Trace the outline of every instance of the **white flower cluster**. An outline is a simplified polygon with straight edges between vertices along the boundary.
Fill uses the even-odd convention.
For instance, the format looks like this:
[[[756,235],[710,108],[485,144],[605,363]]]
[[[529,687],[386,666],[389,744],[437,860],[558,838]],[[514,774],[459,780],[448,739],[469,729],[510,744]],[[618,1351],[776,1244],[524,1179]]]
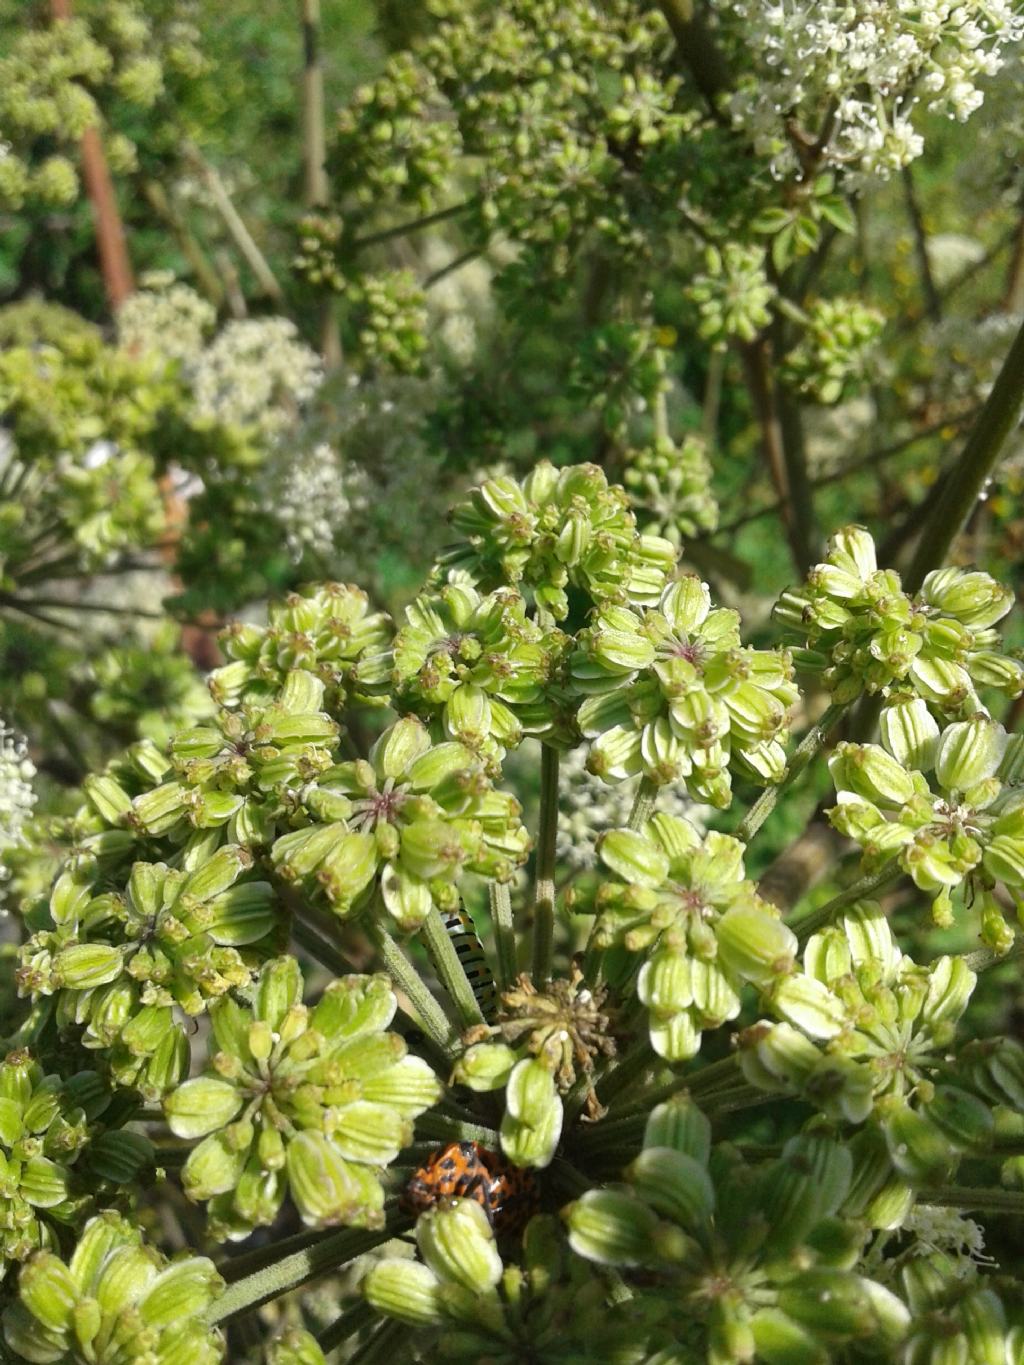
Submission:
[[[597,865],[597,840],[604,832],[626,826],[639,783],[639,777],[610,785],[586,770],[586,752],[579,748],[562,755],[559,772],[559,806],[556,845],[558,858],[573,869],[586,870]],[[673,816],[684,817],[702,833],[712,808],[692,802],[683,788],[666,785],[658,789],[657,810]]]
[[[282,441],[272,449],[257,478],[254,494],[264,512],[271,516],[283,530],[290,555],[297,564],[308,554],[333,564],[337,537],[340,529],[348,524],[354,513],[363,512],[367,501],[367,479],[363,472],[344,461],[330,444],[323,442],[297,449]]]
[[[324,378],[320,358],[300,339],[294,324],[280,316],[229,322],[210,345],[203,350],[191,368],[190,380],[199,413],[218,422],[257,430],[264,437],[272,439],[294,422],[303,406],[313,398]]]
[[[920,1247],[928,1253],[943,1253],[947,1258],[950,1273],[957,1279],[972,1278],[980,1264],[995,1264],[992,1257],[985,1254],[984,1229],[973,1220],[965,1217],[956,1210],[922,1203],[915,1206],[903,1223],[903,1231],[915,1236]]]
[[[799,158],[789,131],[794,124],[808,137],[828,136],[823,162],[849,168],[855,179],[884,178],[921,155],[924,143],[911,118],[917,104],[963,121],[983,103],[978,80],[994,75],[1003,64],[1003,48],[1024,36],[1024,21],[1012,0],[715,0],[715,7],[726,21],[734,19],[750,54],[750,72],[731,102],[734,122],[750,134],[779,177],[800,171]]]
[[[31,815],[37,798],[32,785],[37,769],[28,756],[25,739],[12,730],[0,718],[0,899],[2,899],[2,883],[10,878],[10,870],[3,861],[3,853],[22,844],[24,825]]]
[[[145,281],[150,286],[136,291],[121,305],[117,315],[117,329],[119,344],[125,349],[135,352],[155,352],[164,358],[187,366],[196,362],[216,321],[216,309],[186,284],[166,279],[162,275]]]

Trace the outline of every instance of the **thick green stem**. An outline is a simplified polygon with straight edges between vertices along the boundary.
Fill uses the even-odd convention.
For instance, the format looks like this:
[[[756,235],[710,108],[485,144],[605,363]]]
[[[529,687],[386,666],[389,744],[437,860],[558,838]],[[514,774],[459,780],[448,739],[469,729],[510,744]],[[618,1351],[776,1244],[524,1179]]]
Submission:
[[[489,886],[490,904],[496,949],[499,989],[508,989],[518,976],[517,949],[510,886],[506,883],[491,882]]]
[[[555,853],[557,832],[559,755],[554,747],[542,745],[540,808],[535,884],[532,969],[534,983],[540,990],[551,977],[554,927],[555,869]]]
[[[850,887],[821,906],[786,922],[797,934],[801,947],[810,936],[825,925],[842,910],[859,900],[870,897],[893,884],[901,875],[900,868],[891,862],[879,872],[861,878]]]
[[[416,1121],[417,1132],[424,1136],[442,1140],[478,1142],[487,1148],[495,1151],[500,1150],[500,1136],[496,1131],[481,1124],[467,1122],[451,1116],[439,1113],[435,1110],[423,1114]]]
[[[747,844],[769,816],[777,803],[781,793],[807,766],[823,747],[830,733],[846,709],[846,705],[833,704],[828,707],[819,720],[805,736],[794,752],[781,782],[766,789],[755,802],[736,831],[736,838]]]
[[[459,1052],[461,1044],[457,1031],[398,944],[372,913],[366,921],[367,934],[380,956],[386,972],[407,997],[423,1031],[451,1058]]]
[[[1022,324],[1015,338],[996,381],[969,436],[962,454],[950,474],[943,493],[925,527],[910,567],[904,578],[904,587],[911,592],[917,592],[929,571],[943,564],[975,505],[1000,456],[1007,438],[1019,419],[1024,398],[1024,328]]]
[[[484,1023],[483,1016],[454,944],[437,910],[432,909],[423,927],[423,937],[428,951],[441,982],[455,1006],[461,1025],[465,1028]]]
[[[1024,1216],[1024,1191],[995,1188],[964,1188],[952,1186],[926,1189],[922,1193],[921,1204],[941,1207],[1011,1214],[1019,1217]]]
[[[694,4],[693,0],[659,0],[659,5],[675,40],[679,55],[697,87],[713,109],[717,108],[717,98],[721,92],[729,87],[730,79],[724,60]]]
[[[282,1258],[279,1245],[274,1262],[229,1285],[225,1292],[208,1310],[207,1321],[211,1324],[229,1321],[319,1276],[327,1273],[388,1240],[409,1223],[407,1216],[395,1214],[388,1219],[383,1228],[371,1232],[349,1229],[329,1235],[306,1247]]]
[[[645,776],[641,779],[628,820],[628,829],[641,832],[654,813],[658,792],[658,786],[653,780]]]

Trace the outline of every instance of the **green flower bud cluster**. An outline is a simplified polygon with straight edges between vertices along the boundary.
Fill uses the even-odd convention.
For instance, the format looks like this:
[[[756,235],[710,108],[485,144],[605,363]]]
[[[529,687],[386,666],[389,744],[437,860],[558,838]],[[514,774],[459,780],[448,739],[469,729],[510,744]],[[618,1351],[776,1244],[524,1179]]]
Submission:
[[[864,305],[856,298],[840,296],[815,300],[798,343],[785,357],[780,367],[780,377],[795,390],[825,404],[833,404],[853,395],[869,379],[871,359],[885,323],[884,315],[877,310]]]
[[[658,813],[641,833],[626,829],[610,832],[600,841],[600,859],[615,877],[599,887],[593,945],[599,948],[616,946],[645,955],[635,989],[647,1009],[650,1040],[656,1052],[670,1061],[686,1060],[699,1052],[702,1032],[738,1016],[742,985],[749,981],[766,990],[792,973],[797,950],[796,935],[780,921],[777,910],[759,897],[752,883],[744,878],[742,843],[714,831],[703,839],[684,818]]]
[[[362,907],[379,891],[385,909],[405,932],[418,930],[433,908],[455,909],[459,902],[457,881],[465,871],[506,882],[527,857],[531,841],[520,820],[521,808],[512,794],[494,789],[480,758],[457,740],[432,745],[425,725],[409,716],[389,727],[372,746],[369,757],[328,767],[301,794],[305,807],[322,822],[282,835],[273,846],[272,859],[280,876],[323,898],[334,912],[345,917]]]
[[[642,1269],[669,1288],[665,1346],[677,1350],[663,1358],[703,1360],[826,1361],[849,1344],[876,1359],[893,1359],[911,1323],[906,1305],[886,1287],[854,1270],[864,1232],[838,1215],[852,1188],[855,1164],[849,1148],[829,1136],[809,1133],[790,1138],[779,1157],[760,1166],[749,1165],[736,1153],[718,1149],[710,1159],[710,1124],[691,1101],[682,1098],[651,1111],[642,1152],[625,1170],[623,1185],[591,1189],[563,1210],[570,1247],[578,1255],[599,1265]],[[684,1341],[691,1348],[684,1356],[677,1352]]]
[[[528,617],[525,599],[509,588],[482,595],[463,575],[453,574],[439,591],[420,595],[405,610],[406,624],[398,630],[394,643],[394,700],[400,710],[413,712],[428,720],[439,718],[444,736],[461,742],[492,764],[499,764],[508,749],[517,747],[525,733],[546,739],[557,729],[561,711],[553,685],[569,641],[559,630],[544,631]]]
[[[654,440],[649,446],[627,451],[623,480],[644,530],[663,537],[679,547],[685,539],[713,532],[718,525],[718,505],[711,489],[711,466],[704,439],[695,433],[687,433],[679,446],[669,439]]]
[[[37,1250],[57,1247],[61,1229],[81,1224],[97,1202],[112,1198],[146,1166],[152,1166],[153,1152],[146,1138],[118,1127],[125,1106],[112,1106],[110,1093],[95,1074],[85,1071],[65,1078],[47,1074],[26,1050],[11,1051],[0,1064],[0,1278],[6,1275],[11,1263],[24,1261]]]
[[[771,307],[776,291],[767,278],[765,249],[761,247],[728,241],[722,247],[710,246],[705,250],[703,272],[696,275],[686,291],[687,298],[695,307],[699,317],[698,333],[723,349],[732,338],[749,343],[771,321]]]
[[[426,333],[428,318],[426,295],[409,269],[371,274],[363,274],[349,284],[346,291],[354,306],[360,357],[368,368],[389,371],[399,374],[414,375],[423,373],[428,342]]]
[[[445,553],[443,564],[467,569],[482,592],[519,584],[532,591],[537,606],[562,621],[569,612],[569,588],[577,588],[590,603],[656,601],[675,562],[675,548],[659,537],[639,535],[623,488],[609,485],[603,471],[595,465],[575,465],[559,471],[542,460],[521,483],[507,476],[488,480],[453,509],[451,523],[466,539]]]
[[[205,1325],[203,1316],[225,1287],[210,1260],[197,1256],[169,1261],[145,1243],[139,1230],[115,1214],[104,1214],[89,1221],[68,1262],[48,1250],[37,1253],[20,1271],[17,1300],[3,1312],[3,1337],[16,1359],[43,1365],[215,1365],[226,1357],[221,1333]]]
[[[485,1360],[510,1365],[528,1355],[539,1361],[581,1365],[590,1360],[622,1361],[655,1358],[646,1354],[650,1320],[658,1316],[652,1305],[637,1302],[610,1304],[601,1275],[579,1260],[569,1258],[555,1218],[546,1215],[532,1218],[523,1237],[521,1263],[504,1263],[485,1214],[473,1200],[463,1199],[445,1203],[419,1217],[416,1234],[421,1261],[389,1257],[374,1263],[361,1284],[364,1298],[378,1313],[413,1328],[421,1359],[443,1359],[469,1365]]]
[[[288,596],[283,602],[271,604],[266,627],[236,621],[221,634],[221,645],[229,662],[211,673],[210,690],[217,703],[226,706],[267,699],[277,694],[289,672],[297,669],[315,675],[326,685],[325,702],[331,712],[343,711],[350,703],[379,700],[388,683],[388,649],[392,635],[389,617],[371,610],[368,596],[361,588],[329,582]]]
[[[317,213],[303,216],[297,226],[299,240],[297,252],[291,264],[295,272],[312,287],[340,294],[345,288],[345,277],[338,264],[338,250],[343,228],[342,218],[333,214]]]
[[[90,710],[97,719],[120,733],[129,741],[139,738],[148,739],[161,748],[166,747],[175,732],[205,719],[213,710],[209,690],[181,647],[181,630],[173,621],[161,622],[143,643],[134,641],[105,649],[88,662],[91,686]]]
[[[786,767],[785,744],[789,711],[798,696],[788,652],[757,650],[741,646],[738,612],[712,607],[709,588],[694,575],[687,575],[667,586],[655,607],[640,612],[620,605],[601,607],[578,637],[571,663],[572,680],[584,697],[577,716],[581,731],[593,739],[588,766],[607,780],[618,780],[640,773],[657,784],[682,783],[695,799],[723,808],[731,801],[730,765],[761,786],[781,780]]]
[[[163,1100],[167,1120],[174,1135],[197,1143],[182,1170],[183,1189],[194,1201],[210,1201],[209,1214],[217,1236],[237,1239],[273,1222],[289,1193],[305,1223],[314,1226],[379,1227],[383,1222],[384,1191],[378,1174],[412,1141],[413,1120],[439,1100],[443,1088],[426,1062],[408,1054],[403,1038],[386,1031],[396,1012],[396,1000],[384,976],[346,976],[333,980],[313,1007],[302,1004],[303,979],[295,959],[286,956],[268,963],[261,973],[249,1008],[227,995],[210,1008],[214,1045],[207,1071],[176,1089]]]
[[[1005,951],[1014,939],[993,889],[1001,885],[1019,910],[1024,906],[1024,792],[1017,786],[1024,750],[1020,736],[1008,737],[1001,725],[982,713],[940,729],[921,697],[897,700],[883,710],[881,721],[882,745],[839,744],[828,762],[840,803],[828,813],[833,826],[863,848],[865,866],[874,870],[893,860],[912,877],[918,887],[934,895],[933,914],[940,925],[952,923],[952,891],[965,886],[980,915],[982,938],[996,951]]]
[[[193,1016],[203,1012],[211,1000],[249,984],[261,962],[275,950],[283,919],[272,887],[254,875],[252,853],[238,844],[224,844],[214,851],[209,838],[200,838],[185,850],[180,869],[161,863],[134,862],[122,892],[98,889],[105,883],[96,860],[86,859],[60,873],[49,900],[48,926],[34,933],[23,948],[18,982],[23,993],[57,997],[57,1023],[77,1031],[85,1048],[103,1051],[117,1083],[137,1087],[145,1097],[154,1099],[179,1082],[189,1063],[184,1026],[176,1020],[175,1008]]]
[[[977,980],[962,958],[945,956],[922,968],[899,952],[880,906],[868,901],[845,913],[835,925],[812,937],[805,948],[802,972],[778,981],[765,998],[780,1023],[755,1025],[740,1035],[742,1073],[758,1088],[798,1094],[835,1122],[859,1124],[872,1117],[884,1134],[892,1170],[914,1185],[947,1177],[965,1152],[983,1148],[993,1132],[992,1112],[963,1066],[950,1073],[947,1053]]]
[[[571,382],[572,391],[589,410],[600,411],[605,429],[617,439],[624,439],[637,414],[652,406],[664,386],[665,351],[675,343],[676,335],[673,329],[615,321],[598,328],[587,337],[579,355],[574,358]]]
[[[448,185],[462,146],[457,127],[447,113],[445,102],[432,73],[409,53],[399,52],[391,57],[382,76],[374,83],[359,87],[350,106],[340,112],[331,137],[327,165],[334,192],[343,199],[351,197],[364,213],[383,201],[403,203],[425,212],[434,206],[439,191]]]
[[[904,592],[897,572],[878,569],[874,541],[865,529],[851,525],[831,538],[825,560],[811,570],[803,586],[783,593],[774,610],[775,619],[806,636],[810,649],[799,655],[801,665],[820,671],[835,703],[852,702],[862,691],[887,693],[900,683],[945,712],[981,710],[976,687],[994,688],[1013,698],[1024,692],[1024,665],[1001,652],[995,625],[1010,610],[1014,594],[983,572],[946,568],[929,572],[915,599]]]

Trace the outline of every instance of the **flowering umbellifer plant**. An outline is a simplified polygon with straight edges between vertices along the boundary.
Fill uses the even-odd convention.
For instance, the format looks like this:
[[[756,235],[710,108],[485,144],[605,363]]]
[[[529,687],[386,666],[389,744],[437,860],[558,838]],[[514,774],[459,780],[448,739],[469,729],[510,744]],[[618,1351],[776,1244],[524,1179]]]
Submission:
[[[933,567],[914,596],[878,563],[869,533],[848,527],[778,614],[810,638],[806,653],[746,644],[740,612],[718,607],[668,542],[640,534],[623,495],[598,469],[540,467],[525,480],[486,480],[452,516],[457,539],[397,627],[352,586],[322,585],[271,609],[268,624],[229,627],[209,718],[159,744],[145,740],[88,781],[51,889],[29,908],[18,982],[31,1007],[0,1072],[5,1348],[14,1359],[144,1364],[239,1358],[229,1324],[327,1269],[354,1264],[338,1284],[337,1319],[318,1342],[291,1316],[268,1361],[320,1361],[344,1342],[363,1360],[691,1362],[1020,1361],[1024,1346],[1022,1306],[956,1210],[1016,1208],[1020,1196],[1000,1186],[1024,1134],[1024,1050],[1012,1038],[969,1039],[961,1023],[982,970],[1012,955],[1024,868],[1019,740],[994,708],[1020,691],[1021,667],[997,634],[1008,595],[984,572]],[[780,796],[825,750],[836,799],[827,818],[855,848],[833,873],[833,893],[779,906],[757,887],[757,834]],[[581,858],[558,821],[560,756],[568,751],[609,788],[632,783],[631,803]],[[141,1181],[153,1164],[171,1174],[198,1238],[222,1258],[165,1260],[148,1245]],[[928,909],[960,938],[940,952],[900,947],[899,925]],[[533,837],[508,783],[540,740],[540,797]],[[227,1249],[262,1228],[278,1230],[237,1253]]]

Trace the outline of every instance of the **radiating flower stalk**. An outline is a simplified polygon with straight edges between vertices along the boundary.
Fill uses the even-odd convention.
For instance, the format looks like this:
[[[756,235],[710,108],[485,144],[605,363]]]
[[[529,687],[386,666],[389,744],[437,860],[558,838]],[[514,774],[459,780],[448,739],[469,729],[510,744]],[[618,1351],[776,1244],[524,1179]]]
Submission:
[[[226,1359],[222,1325],[365,1251],[359,1294],[319,1343],[293,1323],[270,1347],[271,1362],[318,1362],[342,1340],[425,1360],[766,1362],[1016,1360],[1024,1319],[974,1238],[941,1225],[935,1207],[1021,1209],[1020,1193],[999,1186],[1007,1141],[1024,1129],[1024,1050],[1013,1038],[970,1039],[957,1031],[979,977],[963,952],[922,960],[904,952],[887,914],[888,888],[900,885],[913,909],[980,941],[991,963],[1006,957],[1024,901],[1023,748],[992,711],[1024,678],[996,629],[1010,602],[984,573],[937,568],[911,598],[858,527],[839,532],[805,585],[784,595],[777,615],[807,637],[807,651],[747,646],[738,612],[718,607],[668,543],[639,532],[624,496],[598,469],[541,466],[525,480],[487,480],[452,516],[457,540],[397,625],[354,587],[327,583],[271,607],[267,624],[229,627],[209,713],[161,744],[144,740],[87,782],[57,877],[29,911],[18,984],[34,1007],[0,1071],[0,1163],[8,1350],[26,1360],[148,1365]],[[751,878],[751,845],[783,792],[826,752],[836,799],[828,818],[863,851],[862,868],[784,913]],[[131,1220],[135,1183],[152,1159],[144,1131],[175,1158],[181,1190],[213,1243],[301,1224],[320,1240],[245,1252],[228,1290],[202,1257],[165,1262]],[[576,859],[559,823],[562,754],[615,794],[618,818]],[[536,827],[507,786],[510,756],[528,740],[541,741]],[[881,697],[880,743],[836,740],[837,727],[863,692]],[[728,810],[733,834],[706,826],[706,807]],[[831,695],[822,703],[799,682],[811,670]],[[105,1175],[79,1198],[84,1173]]]

